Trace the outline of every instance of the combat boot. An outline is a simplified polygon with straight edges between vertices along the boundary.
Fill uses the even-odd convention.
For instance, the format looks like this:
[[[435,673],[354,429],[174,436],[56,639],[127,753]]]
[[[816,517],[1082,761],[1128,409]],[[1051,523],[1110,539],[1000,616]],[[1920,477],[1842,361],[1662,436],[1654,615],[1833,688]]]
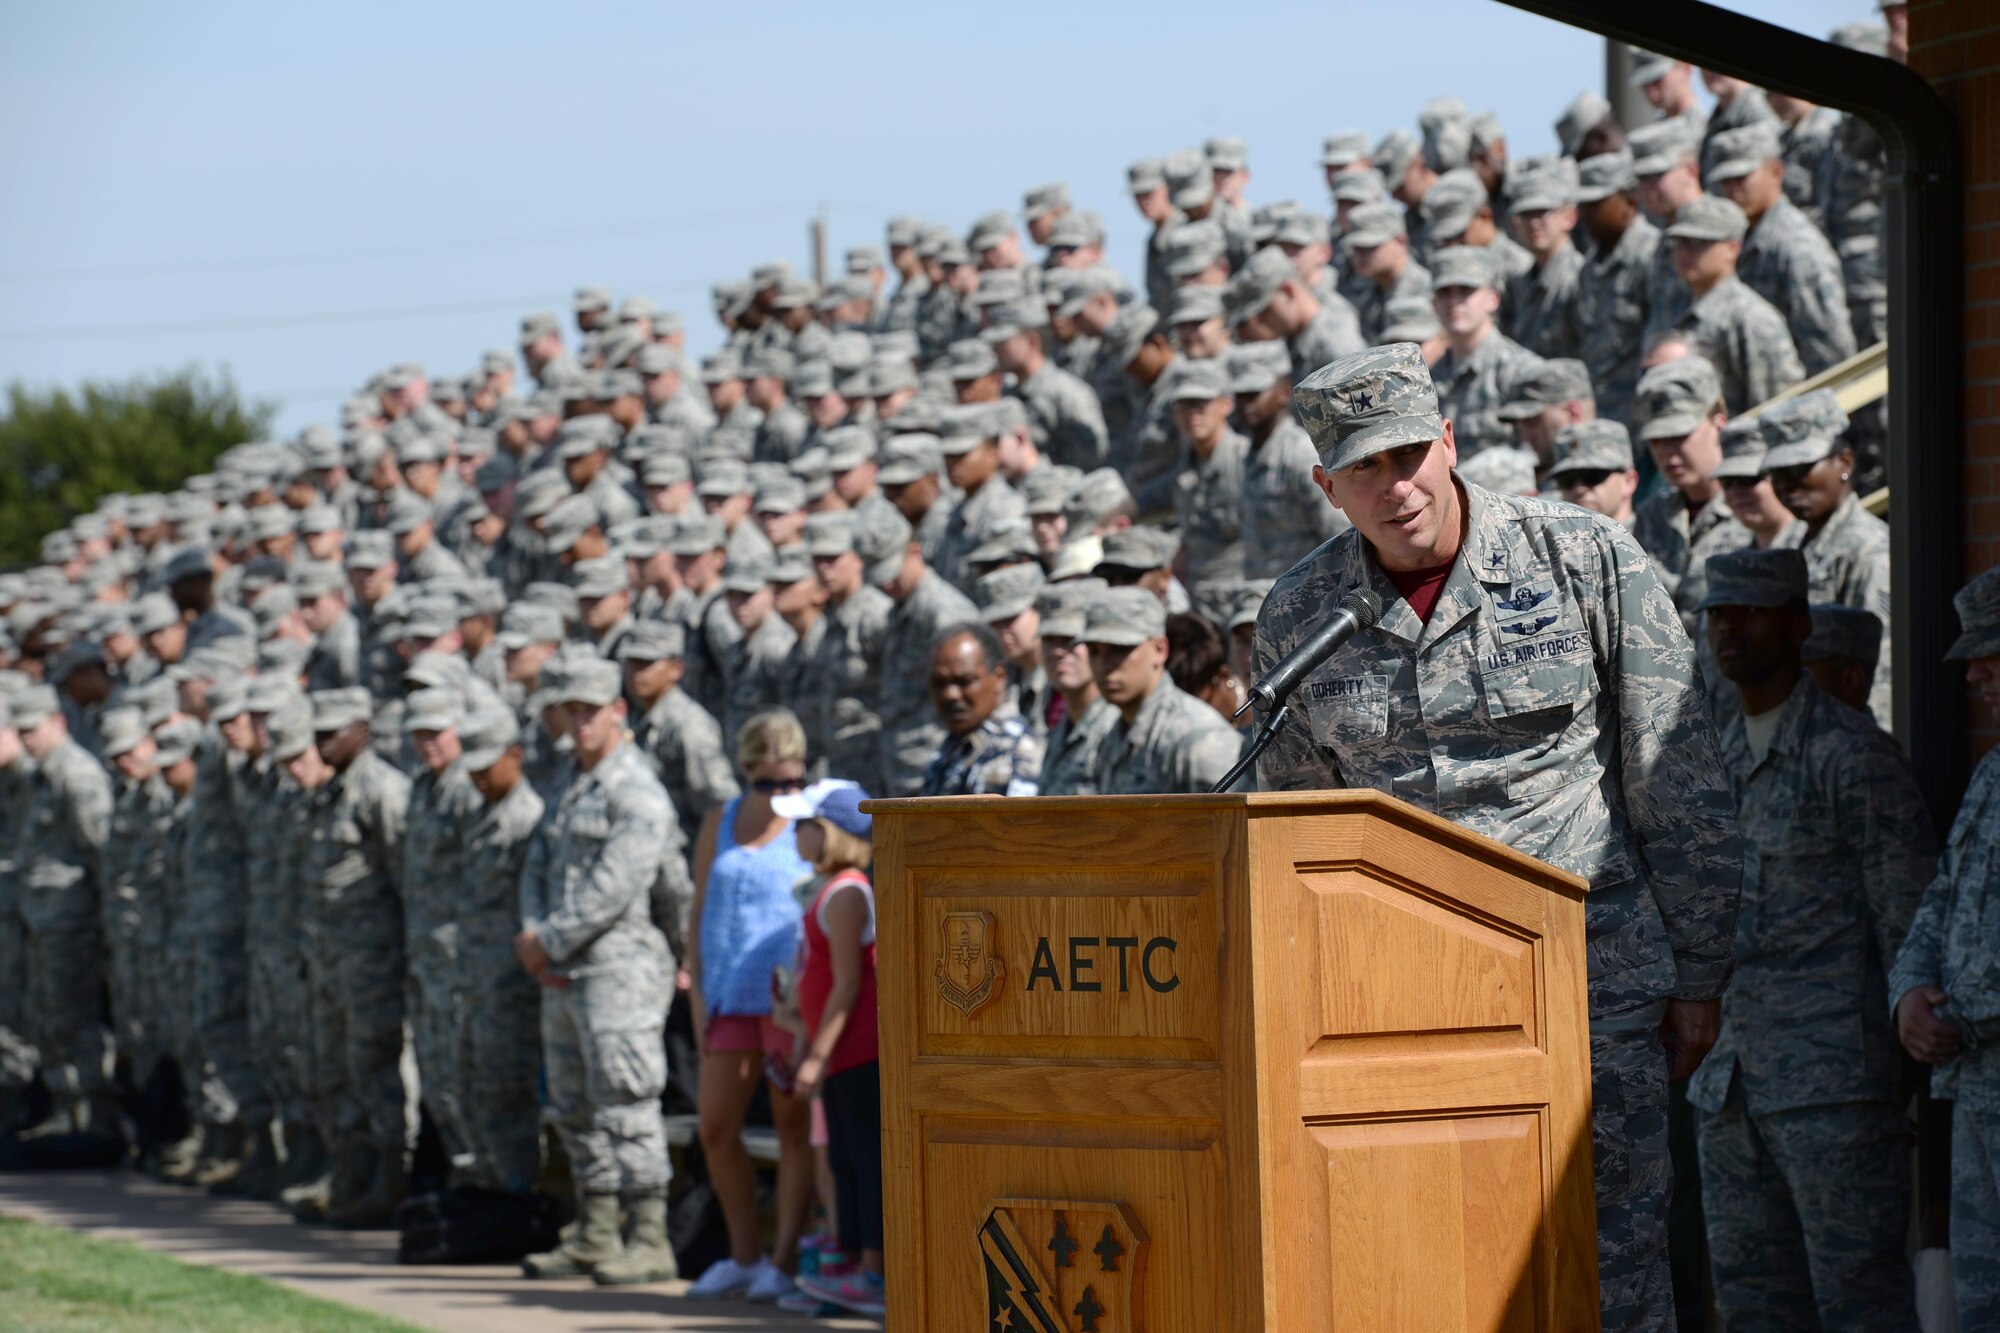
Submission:
[[[284,1167],[275,1184],[274,1194],[281,1196],[284,1191],[317,1178],[327,1171],[328,1157],[325,1142],[314,1126],[302,1125],[295,1132],[288,1122],[286,1126]]]
[[[196,1171],[192,1179],[194,1185],[207,1189],[233,1181],[240,1171],[249,1150],[249,1140],[246,1128],[240,1121],[233,1121],[221,1128],[211,1140],[211,1155]]]
[[[372,1168],[372,1150],[358,1139],[345,1139],[335,1148],[329,1165],[322,1175],[282,1192],[280,1201],[290,1208],[295,1220],[305,1223],[322,1223],[336,1197],[343,1204],[360,1193],[365,1187]]]
[[[344,1229],[377,1229],[390,1227],[394,1221],[396,1210],[408,1195],[408,1178],[402,1152],[399,1145],[376,1154],[376,1167],[366,1189],[357,1197],[343,1204],[329,1203],[326,1220],[332,1226]]]
[[[80,1133],[88,1126],[88,1113],[81,1098],[65,1098],[55,1104],[47,1116],[33,1125],[22,1130],[18,1136],[20,1142],[27,1143],[41,1139],[66,1137]]]
[[[619,1198],[616,1194],[583,1194],[580,1199],[580,1211],[574,1233],[554,1250],[529,1256],[523,1263],[524,1276],[537,1279],[577,1277],[588,1274],[600,1264],[614,1260],[622,1253],[623,1247],[620,1235]]]
[[[677,1261],[666,1231],[666,1201],[664,1193],[627,1196],[626,1202],[631,1224],[631,1235],[622,1254],[596,1264],[591,1273],[592,1280],[599,1285],[631,1285],[672,1281],[679,1276]]]
[[[201,1160],[204,1132],[202,1126],[196,1125],[181,1139],[163,1146],[158,1152],[154,1172],[156,1178],[167,1183],[188,1184]]]
[[[232,1179],[210,1186],[210,1193],[218,1196],[233,1197],[265,1198],[274,1194],[279,1170],[279,1163],[271,1123],[266,1121],[246,1127],[247,1150],[240,1167]]]

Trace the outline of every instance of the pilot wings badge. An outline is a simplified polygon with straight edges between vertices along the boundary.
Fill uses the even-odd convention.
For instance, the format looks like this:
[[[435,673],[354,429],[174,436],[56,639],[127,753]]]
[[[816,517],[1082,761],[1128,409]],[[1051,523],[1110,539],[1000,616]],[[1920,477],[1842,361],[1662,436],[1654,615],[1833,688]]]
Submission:
[[[940,997],[970,1018],[995,998],[998,988],[1007,971],[997,953],[994,917],[986,911],[965,911],[946,914],[941,923],[941,952],[935,964],[934,972]]]

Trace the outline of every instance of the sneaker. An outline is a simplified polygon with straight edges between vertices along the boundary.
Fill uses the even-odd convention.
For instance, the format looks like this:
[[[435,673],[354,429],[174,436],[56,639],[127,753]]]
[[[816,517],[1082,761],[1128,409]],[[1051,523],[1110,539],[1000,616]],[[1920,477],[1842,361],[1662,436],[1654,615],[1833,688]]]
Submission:
[[[785,1296],[795,1293],[798,1289],[791,1277],[766,1258],[762,1260],[755,1271],[755,1277],[745,1295],[747,1302],[755,1304],[771,1304]]]
[[[786,1312],[820,1318],[835,1317],[845,1313],[840,1307],[800,1291],[795,1291],[791,1294],[780,1298],[776,1302],[777,1308]]]
[[[881,1275],[864,1272],[855,1272],[834,1280],[802,1278],[797,1285],[801,1290],[852,1313],[882,1318],[885,1311],[885,1282]]]
[[[747,1293],[762,1268],[769,1265],[768,1258],[760,1259],[756,1266],[747,1266],[739,1264],[731,1258],[725,1257],[711,1265],[685,1292],[687,1298],[697,1300],[721,1300],[742,1297]]]

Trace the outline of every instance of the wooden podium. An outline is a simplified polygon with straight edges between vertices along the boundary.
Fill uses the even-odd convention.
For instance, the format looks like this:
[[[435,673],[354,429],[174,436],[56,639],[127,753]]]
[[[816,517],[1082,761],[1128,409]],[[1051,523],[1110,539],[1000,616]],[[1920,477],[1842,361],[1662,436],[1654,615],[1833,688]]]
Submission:
[[[1372,791],[1232,796],[874,801],[889,1325],[893,1333],[1413,1333],[1598,1327],[1582,881]]]

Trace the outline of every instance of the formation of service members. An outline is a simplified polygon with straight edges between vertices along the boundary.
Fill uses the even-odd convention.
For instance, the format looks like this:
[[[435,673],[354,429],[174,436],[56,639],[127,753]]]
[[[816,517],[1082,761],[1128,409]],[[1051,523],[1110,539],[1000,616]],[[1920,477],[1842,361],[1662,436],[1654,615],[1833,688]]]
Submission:
[[[167,1178],[283,1202],[300,1217],[362,1227],[406,1219],[416,1125],[442,1142],[450,1187],[498,1206],[533,1196],[551,1127],[575,1184],[576,1225],[525,1268],[619,1284],[669,1278],[663,1036],[688,922],[692,831],[742,790],[732,742],[746,719],[782,705],[804,724],[811,772],[899,795],[1204,792],[1232,769],[1246,741],[1224,709],[1348,587],[1374,586],[1387,611],[1297,695],[1298,718],[1250,778],[1268,788],[1365,784],[1430,807],[1588,878],[1602,1291],[1608,1328],[1666,1326],[1666,1085],[1692,1072],[1717,1300],[1751,1327],[1909,1327],[1897,1040],[1959,1096],[1953,1242],[1963,1311],[2000,1299],[2000,1224],[1979,1054],[2000,994],[1990,942],[1996,768],[1985,764],[1940,862],[1888,722],[1887,530],[1860,505],[1850,424],[1827,392],[1745,413],[1879,336],[1879,144],[1833,113],[1707,74],[1719,111],[1705,123],[1684,65],[1641,54],[1634,76],[1662,117],[1627,136],[1590,95],[1564,112],[1561,156],[1511,162],[1499,124],[1439,98],[1411,131],[1327,137],[1328,214],[1247,202],[1248,151],[1229,138],[1133,164],[1127,186],[1153,229],[1137,283],[1105,264],[1101,223],[1052,184],[964,233],[903,217],[822,286],[776,262],[714,290],[723,346],[691,365],[679,315],[593,287],[577,293],[574,336],[545,312],[461,381],[399,364],[346,404],[340,426],[232,449],[171,495],[113,496],[44,542],[42,566],[0,577],[0,1098],[9,1123],[48,1100],[21,1145],[137,1129],[140,1159]],[[1990,575],[1961,597],[1974,677],[2000,707],[2000,595]],[[1878,29],[1835,39],[1892,53]]]

